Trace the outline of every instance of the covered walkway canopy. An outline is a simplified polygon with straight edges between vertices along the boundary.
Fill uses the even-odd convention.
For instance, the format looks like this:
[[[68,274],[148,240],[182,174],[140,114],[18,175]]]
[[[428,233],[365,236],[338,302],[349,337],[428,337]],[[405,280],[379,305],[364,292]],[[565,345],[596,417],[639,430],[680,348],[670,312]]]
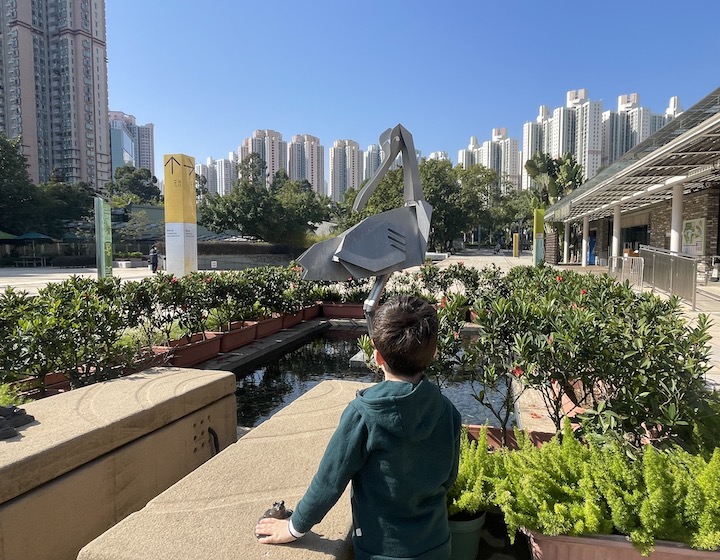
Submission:
[[[650,137],[626,153],[622,157],[546,210],[544,220],[555,222],[569,222],[587,218],[594,220],[612,216],[617,212],[626,213],[672,198],[681,185],[685,194],[708,187],[712,183],[720,180],[720,87],[681,114]]]

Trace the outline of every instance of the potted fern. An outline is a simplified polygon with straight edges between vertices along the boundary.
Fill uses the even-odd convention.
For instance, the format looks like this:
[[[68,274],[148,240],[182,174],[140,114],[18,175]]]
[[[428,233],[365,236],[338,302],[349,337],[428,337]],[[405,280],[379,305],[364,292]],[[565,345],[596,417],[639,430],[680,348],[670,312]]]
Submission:
[[[501,464],[494,452],[489,451],[487,443],[487,429],[484,425],[480,430],[478,440],[472,440],[466,427],[462,428],[457,479],[447,492],[448,516],[452,540],[452,560],[473,560],[477,557],[480,540],[480,532],[484,524],[486,511],[494,505],[494,481],[501,476],[499,469]]]
[[[496,489],[495,502],[501,509],[512,542],[518,529],[527,534],[533,558],[578,557],[596,559],[611,557],[618,560],[637,560],[644,556],[681,560],[695,558],[720,558],[720,448],[707,455],[692,454],[676,446],[662,451],[646,444],[637,456],[618,442],[601,446],[583,444],[575,437],[567,419],[563,435],[538,448],[520,433],[515,434],[521,447],[517,450],[502,449],[492,454],[504,464],[496,472],[501,474],[491,482]]]

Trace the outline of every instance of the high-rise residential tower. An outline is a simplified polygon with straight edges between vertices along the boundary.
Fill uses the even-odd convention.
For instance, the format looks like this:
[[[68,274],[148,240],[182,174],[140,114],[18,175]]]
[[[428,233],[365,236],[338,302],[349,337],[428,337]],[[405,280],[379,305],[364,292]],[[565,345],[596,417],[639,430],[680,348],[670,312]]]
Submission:
[[[523,128],[522,173],[522,188],[530,188],[536,186],[524,170],[524,163],[538,151],[549,154],[552,158],[559,158],[569,152],[583,168],[585,180],[592,178],[601,167],[607,166],[658,130],[682,111],[677,97],[671,98],[669,106],[664,115],[652,114],[648,108],[639,107],[639,96],[635,93],[618,96],[618,111],[603,111],[602,102],[589,100],[586,88],[567,92],[565,106],[554,109],[550,117],[548,106],[542,106],[535,123],[526,123]]]
[[[664,114],[654,114],[647,108],[641,107],[638,93],[634,93],[618,96],[618,112],[610,111],[602,112],[602,155],[601,166],[607,166],[614,162],[622,155],[649,137],[682,112],[678,97],[672,97]]]
[[[433,151],[428,155],[427,159],[430,160],[447,161],[451,161],[448,152],[444,151]]]
[[[143,125],[138,125],[134,116],[118,111],[109,111],[109,118],[111,133],[112,171],[114,178],[114,172],[118,166],[117,156],[120,148],[116,145],[117,137],[115,130],[124,129],[130,137],[133,143],[133,165],[138,168],[144,168],[150,170],[151,174],[155,176],[154,153],[154,125],[150,123]],[[123,145],[122,150],[126,149]]]
[[[348,189],[358,189],[361,185],[363,173],[363,153],[358,143],[352,140],[336,140],[330,150],[329,162],[330,166],[330,195],[332,199],[337,202],[342,202]]]
[[[539,112],[535,122],[528,122],[523,125],[523,140],[520,164],[521,182],[521,188],[524,190],[536,188],[536,182],[530,178],[524,168],[525,163],[535,155],[538,151],[543,152],[548,142],[547,137],[548,127],[546,126],[549,119],[550,108],[544,105],[539,107]]]
[[[472,136],[467,149],[458,151],[458,163],[467,168],[472,165],[481,165],[496,172],[500,180],[500,184],[504,191],[517,190],[519,187],[520,177],[518,143],[516,139],[508,138],[506,128],[497,128],[492,130],[492,139],[479,145],[476,137]]]
[[[234,161],[227,159],[219,159],[214,162],[216,177],[216,193],[223,196],[229,195],[238,178],[237,171],[237,166]]]
[[[10,138],[22,137],[23,154],[27,157],[31,179],[36,183],[48,181],[52,174],[68,182],[83,181],[100,190],[111,177],[110,130],[108,115],[107,52],[106,46],[105,0],[3,0],[0,4],[0,58],[4,62],[0,68],[0,131]]]
[[[238,154],[240,162],[251,153],[257,153],[263,160],[266,164],[266,186],[270,185],[277,171],[282,170],[288,171],[288,146],[286,141],[283,141],[281,133],[271,130],[255,130],[251,138],[247,138],[238,149]]]
[[[291,180],[306,180],[312,185],[315,192],[325,196],[324,163],[324,148],[320,143],[319,138],[311,135],[303,134],[294,136],[288,146],[288,174]]]
[[[370,144],[364,155],[364,159],[363,180],[369,180],[374,175],[382,163],[384,154],[379,144]]]

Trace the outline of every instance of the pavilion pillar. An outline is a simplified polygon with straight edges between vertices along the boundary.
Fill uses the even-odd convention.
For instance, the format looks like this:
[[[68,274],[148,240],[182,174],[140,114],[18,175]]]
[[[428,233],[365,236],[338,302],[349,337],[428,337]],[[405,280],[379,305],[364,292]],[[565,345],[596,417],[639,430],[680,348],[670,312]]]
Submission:
[[[590,227],[589,223],[590,223],[589,217],[585,216],[583,219],[582,247],[582,255],[581,266],[586,267],[588,263],[589,243]]]
[[[619,204],[614,207],[613,222],[612,250],[612,257],[617,257],[621,256],[621,208]]]
[[[682,227],[683,205],[683,185],[680,183],[673,186],[671,222],[670,247],[670,251],[676,253],[682,252]]]

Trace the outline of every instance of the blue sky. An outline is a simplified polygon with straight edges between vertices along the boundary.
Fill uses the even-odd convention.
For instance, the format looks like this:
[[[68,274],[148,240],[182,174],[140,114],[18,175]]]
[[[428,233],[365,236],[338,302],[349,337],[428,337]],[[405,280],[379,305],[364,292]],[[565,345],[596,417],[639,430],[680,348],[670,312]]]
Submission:
[[[563,106],[567,90],[586,88],[591,99],[603,101],[605,110],[616,109],[619,94],[639,93],[641,105],[662,114],[671,96],[679,96],[683,108],[688,108],[720,85],[720,43],[717,39],[720,3],[713,0],[646,0],[567,3],[556,0],[450,0],[444,3],[421,0],[308,1],[270,0],[177,0],[168,3],[151,0],[106,0],[110,109],[134,115],[139,124],[155,124],[156,175],[162,180],[162,154],[185,153],[203,162],[207,157],[224,158],[256,129],[276,129],[288,142],[295,133],[317,135],[327,150],[336,139],[353,139],[365,150],[387,128],[401,123],[412,133],[416,146],[424,155],[444,149],[456,164],[458,150],[466,147],[471,136],[488,141],[493,128],[504,128],[522,144],[522,124],[535,119],[540,105]]]

